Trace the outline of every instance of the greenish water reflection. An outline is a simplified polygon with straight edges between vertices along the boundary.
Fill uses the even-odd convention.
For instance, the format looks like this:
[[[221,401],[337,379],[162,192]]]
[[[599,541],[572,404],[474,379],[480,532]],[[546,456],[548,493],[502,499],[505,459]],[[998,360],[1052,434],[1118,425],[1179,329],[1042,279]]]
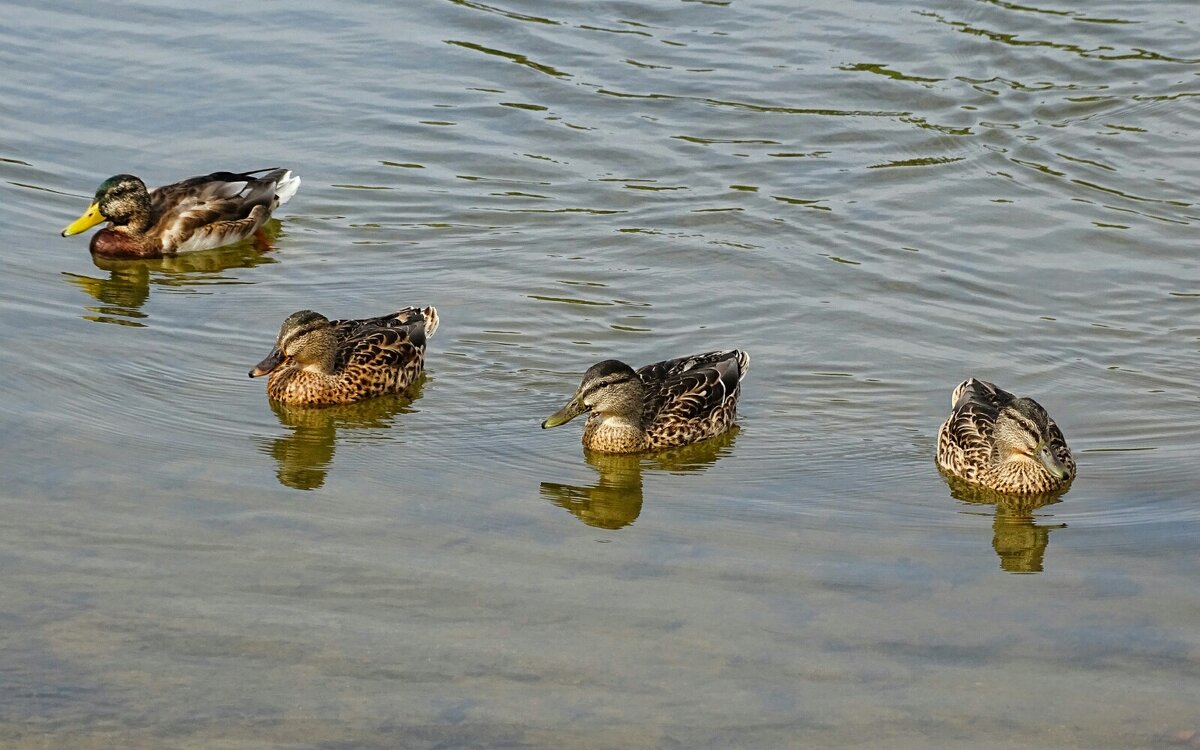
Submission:
[[[584,459],[599,475],[595,485],[582,486],[553,482],[541,482],[540,493],[552,503],[569,511],[585,524],[594,527],[615,530],[632,524],[640,515],[643,505],[643,470],[664,471],[675,473],[695,473],[702,472],[731,450],[738,428],[702,442],[649,455],[618,455],[584,450]]]
[[[1058,503],[1069,487],[1054,493],[1024,496],[1007,495],[971,485],[943,473],[953,497],[967,503],[994,506],[992,546],[999,558],[1001,569],[1013,573],[1039,573],[1044,571],[1044,560],[1051,530],[1066,528],[1066,523],[1050,524],[1037,524],[1035,510]]]
[[[271,400],[270,405],[281,425],[291,429],[288,433],[274,439],[261,439],[260,451],[274,458],[277,463],[276,478],[285,486],[302,490],[314,490],[323,486],[335,453],[339,429],[371,430],[376,431],[387,430],[395,425],[399,414],[413,413],[412,403],[420,397],[424,382],[422,378],[405,393],[379,397],[364,402],[317,409],[292,407]],[[387,435],[388,440],[395,435]]]
[[[245,269],[277,263],[278,259],[268,254],[280,232],[280,221],[272,220],[264,229],[264,238],[246,241],[225,247],[150,260],[102,258],[92,255],[93,265],[109,274],[106,278],[63,272],[63,276],[67,282],[83,290],[101,304],[83,306],[88,313],[80,317],[90,321],[137,327],[143,327],[148,316],[142,309],[150,297],[152,286],[175,287],[191,287],[248,283],[224,272],[234,269]]]

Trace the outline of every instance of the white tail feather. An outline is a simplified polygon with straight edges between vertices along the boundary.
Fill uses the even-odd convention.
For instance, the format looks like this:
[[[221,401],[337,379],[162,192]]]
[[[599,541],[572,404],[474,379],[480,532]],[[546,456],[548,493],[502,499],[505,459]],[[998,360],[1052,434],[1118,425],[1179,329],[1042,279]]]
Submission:
[[[299,188],[302,180],[288,169],[276,182],[276,187],[275,191],[279,206],[288,202],[295,194]]]

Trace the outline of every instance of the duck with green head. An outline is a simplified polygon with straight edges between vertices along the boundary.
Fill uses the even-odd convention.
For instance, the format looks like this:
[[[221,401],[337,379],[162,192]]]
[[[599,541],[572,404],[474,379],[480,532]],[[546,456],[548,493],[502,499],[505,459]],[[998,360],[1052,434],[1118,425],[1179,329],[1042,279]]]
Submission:
[[[366,319],[332,320],[311,310],[297,311],[284,320],[272,352],[249,372],[250,378],[268,375],[268,397],[278,402],[296,406],[317,407],[350,403],[386,394],[404,391],[422,375],[427,340],[436,331],[439,321],[436,308],[409,307],[387,315]]]
[[[940,470],[954,477],[1005,494],[1028,494],[1052,492],[1066,487],[1076,476],[1076,464],[1060,429],[1044,408],[1032,398],[1016,396],[988,382],[972,378],[958,385],[952,395],[953,412],[939,430],[936,460]]]
[[[739,349],[672,359],[645,366],[636,371],[618,360],[605,360],[588,369],[572,399],[541,425],[546,429],[564,424],[580,414],[588,413],[582,440],[587,449],[609,453],[634,453],[686,445],[723,433],[734,424],[741,381],[748,369],[749,356]]]
[[[83,214],[61,232],[64,237],[81,233],[105,221],[110,223],[91,238],[90,249],[94,255],[119,258],[155,258],[186,251],[210,249],[233,243],[254,235],[270,217],[272,212],[295,195],[301,180],[287,169],[268,169],[242,173],[219,172],[148,190],[142,180],[130,174],[116,175],[104,181],[96,191],[94,201]]]

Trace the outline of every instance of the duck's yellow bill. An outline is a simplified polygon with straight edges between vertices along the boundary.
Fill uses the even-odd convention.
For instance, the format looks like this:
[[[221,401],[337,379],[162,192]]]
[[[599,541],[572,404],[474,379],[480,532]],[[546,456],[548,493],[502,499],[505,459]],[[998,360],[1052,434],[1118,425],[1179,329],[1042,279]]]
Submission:
[[[64,229],[61,234],[65,237],[75,235],[85,231],[96,225],[105,221],[105,217],[101,214],[98,202],[93,202],[89,207],[86,212]]]

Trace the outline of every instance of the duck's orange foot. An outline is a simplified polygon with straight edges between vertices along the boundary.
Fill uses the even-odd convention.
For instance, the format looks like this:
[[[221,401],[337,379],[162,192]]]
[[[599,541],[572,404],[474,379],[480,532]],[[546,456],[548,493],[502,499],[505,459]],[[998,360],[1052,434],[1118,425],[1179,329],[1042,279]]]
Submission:
[[[268,252],[274,249],[271,240],[264,230],[261,228],[256,230],[254,236],[254,244],[256,249],[260,252]]]

